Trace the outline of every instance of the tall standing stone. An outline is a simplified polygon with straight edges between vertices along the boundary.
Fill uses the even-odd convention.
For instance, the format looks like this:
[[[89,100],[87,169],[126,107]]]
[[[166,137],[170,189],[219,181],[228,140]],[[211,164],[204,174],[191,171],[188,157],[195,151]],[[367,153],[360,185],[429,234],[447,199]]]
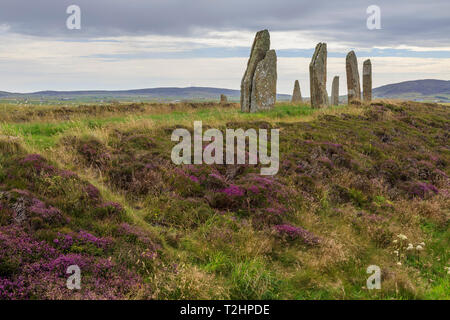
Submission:
[[[310,81],[311,103],[312,108],[319,108],[328,106],[329,101],[328,96],[326,89],[327,65],[327,47],[326,43],[319,43],[316,47],[312,60],[309,67],[310,75]]]
[[[300,103],[302,102],[302,98],[300,88],[299,81],[297,80],[295,80],[294,88],[291,102],[294,103]]]
[[[365,102],[370,102],[372,99],[372,65],[370,59],[369,59],[365,61],[364,60],[363,69],[363,98]]]
[[[223,94],[221,94],[220,99],[220,103],[222,104],[226,104],[228,101],[227,96]]]
[[[271,109],[274,107],[276,100],[277,74],[277,56],[275,50],[269,50],[264,59],[259,62],[254,74],[251,96],[251,101],[250,112],[255,112],[261,110],[266,110]]]
[[[348,104],[355,102],[361,101],[361,91],[359,74],[358,69],[357,59],[354,51],[350,51],[346,58],[346,73],[347,77],[348,99]]]
[[[331,101],[331,105],[335,106],[339,105],[339,76],[335,76],[332,83]]]
[[[241,82],[241,100],[240,98],[242,112],[249,112],[251,107],[252,85],[256,69],[260,61],[264,59],[267,53],[270,48],[270,35],[267,29],[257,32],[252,47],[250,57],[248,61],[247,68],[244,74],[243,78]]]

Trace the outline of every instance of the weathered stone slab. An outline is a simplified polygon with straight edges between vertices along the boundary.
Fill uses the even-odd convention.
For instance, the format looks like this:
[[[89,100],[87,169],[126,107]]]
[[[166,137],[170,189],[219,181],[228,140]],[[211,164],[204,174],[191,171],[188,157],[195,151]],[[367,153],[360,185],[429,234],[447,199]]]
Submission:
[[[327,107],[329,103],[328,94],[326,90],[327,66],[327,47],[326,43],[319,43],[316,47],[312,60],[309,67],[310,71],[310,80],[311,102],[311,108],[318,108]]]
[[[363,69],[363,98],[365,102],[370,102],[372,99],[372,67],[371,60],[369,59],[365,61],[364,60]]]
[[[291,102],[294,103],[302,103],[302,99],[300,87],[299,82],[300,81],[296,80],[294,86],[294,88]]]
[[[354,51],[350,51],[346,58],[346,71],[347,77],[348,99],[348,104],[361,102],[361,88],[356,55]]]
[[[277,74],[277,56],[275,50],[269,50],[264,59],[259,62],[254,74],[253,83],[251,94],[251,101],[250,112],[256,112],[260,110],[265,110],[272,109],[276,102]]]
[[[220,99],[220,103],[222,104],[226,104],[228,101],[227,96],[223,94],[221,94]]]
[[[331,101],[331,105],[335,106],[339,105],[339,76],[335,76],[332,83]]]
[[[262,30],[257,33],[254,40],[251,51],[250,57],[248,61],[247,68],[244,74],[243,78],[241,82],[241,111],[245,112],[249,112],[251,107],[252,85],[256,69],[260,61],[264,59],[268,50],[270,49],[270,35],[268,30]]]

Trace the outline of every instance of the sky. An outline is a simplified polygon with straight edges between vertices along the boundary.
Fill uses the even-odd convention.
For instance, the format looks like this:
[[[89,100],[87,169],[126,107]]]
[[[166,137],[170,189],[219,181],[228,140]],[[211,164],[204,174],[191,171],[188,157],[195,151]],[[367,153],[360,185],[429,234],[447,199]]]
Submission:
[[[330,93],[333,76],[340,76],[340,94],[346,93],[345,56],[351,49],[356,52],[361,73],[363,61],[370,58],[372,62],[374,87],[408,80],[427,79],[450,80],[450,1],[446,0],[337,0],[331,1],[273,0],[26,0],[0,0],[0,91],[17,92],[31,92],[43,90],[107,90],[199,86],[239,89],[255,33],[267,28],[271,35],[271,48],[276,50],[278,58],[278,92],[291,94],[295,79],[299,80],[303,96],[309,96],[309,65],[316,43],[326,42],[328,47],[328,89]],[[71,14],[66,11],[71,4],[80,7],[80,29],[68,29],[66,23]],[[372,4],[380,8],[380,29],[368,28],[367,21],[373,14],[367,10]]]

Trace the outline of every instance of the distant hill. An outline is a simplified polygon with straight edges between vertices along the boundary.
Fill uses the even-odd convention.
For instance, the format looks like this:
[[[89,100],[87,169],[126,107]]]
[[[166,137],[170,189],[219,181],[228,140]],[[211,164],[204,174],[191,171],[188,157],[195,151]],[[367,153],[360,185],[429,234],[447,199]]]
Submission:
[[[222,88],[204,87],[188,87],[184,88],[174,87],[163,87],[159,88],[153,88],[130,90],[115,90],[111,91],[105,90],[79,91],[43,91],[31,93],[12,93],[0,91],[0,98],[5,99],[55,100],[76,100],[85,102],[118,100],[135,101],[145,101],[149,100],[160,101],[187,100],[218,100],[221,94],[225,94],[230,101],[239,101],[240,97],[240,91]],[[373,89],[373,96],[376,98],[389,98],[422,101],[429,101],[450,102],[450,81],[438,80],[415,80],[386,85]],[[291,99],[290,95],[282,94],[278,94],[276,98],[280,101],[287,101]],[[346,96],[341,96],[344,101]]]
[[[11,93],[2,91],[0,91],[0,97],[3,97],[11,95]]]
[[[122,90],[110,91],[104,90],[82,91],[43,91],[25,94],[21,93],[12,93],[0,92],[0,97],[22,98],[37,99],[35,98],[50,99],[77,99],[81,98],[114,99],[135,99],[158,100],[218,100],[221,94],[225,94],[231,101],[239,101],[241,91],[221,88],[203,87],[188,87],[184,88],[172,87],[163,87],[161,88],[153,88],[130,90]],[[290,95],[280,94],[276,97],[280,100],[290,100]]]
[[[427,80],[419,80],[402,82],[379,87],[373,90],[373,96],[377,98],[393,98],[413,100],[421,101],[422,100],[435,100],[439,101],[450,102],[450,81],[426,79]]]

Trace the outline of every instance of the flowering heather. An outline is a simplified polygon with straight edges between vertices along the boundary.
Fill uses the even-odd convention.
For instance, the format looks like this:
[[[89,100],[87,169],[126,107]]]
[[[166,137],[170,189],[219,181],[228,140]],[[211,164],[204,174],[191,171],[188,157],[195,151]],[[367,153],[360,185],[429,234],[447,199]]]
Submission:
[[[430,160],[436,162],[440,161],[439,160],[439,157],[432,154],[430,154],[429,157]]]
[[[341,148],[344,146],[341,144],[335,143],[327,141],[323,142],[318,142],[310,140],[304,140],[303,142],[306,144],[317,145],[321,145],[326,147],[327,146],[335,148]]]
[[[24,277],[19,277],[18,279],[12,280],[5,278],[0,277],[0,300],[11,300],[26,299],[27,297],[27,292],[23,278]]]
[[[102,167],[112,159],[112,155],[108,151],[105,145],[95,139],[89,139],[86,141],[77,141],[77,150],[87,164],[92,165],[96,165]]]
[[[361,211],[357,213],[357,216],[360,217],[369,222],[375,223],[377,222],[381,222],[385,220],[386,219],[382,216],[381,216],[374,214],[369,214],[363,211]]]
[[[30,154],[25,157],[21,160],[18,162],[24,165],[30,165],[39,173],[44,172],[49,173],[53,173],[57,170],[52,166],[47,164],[47,162],[41,155],[37,154]]]
[[[16,193],[22,196],[30,197],[31,195],[31,193],[29,191],[25,190],[16,189],[12,189],[11,192]]]
[[[44,174],[52,176],[54,175],[58,175],[64,178],[73,178],[78,177],[77,174],[72,171],[68,170],[62,170],[58,169],[53,166],[48,164],[47,160],[39,154],[30,154],[20,160],[19,159],[19,163],[25,166],[31,166],[36,172],[40,174]]]
[[[212,173],[207,173],[204,180],[204,186],[209,190],[221,190],[227,187],[228,185],[227,179],[219,172],[216,170],[214,168]]]
[[[74,242],[72,235],[66,234],[58,233],[58,237],[53,240],[53,243],[58,247],[63,250],[67,250],[71,248]]]
[[[332,166],[333,168],[333,163],[329,158],[325,156],[322,156],[318,158],[318,162],[319,162],[331,168]]]
[[[109,213],[113,214],[116,213],[120,213],[124,210],[121,204],[114,202],[106,202],[104,203],[99,205],[98,207],[103,209],[107,209]]]
[[[34,263],[29,265],[24,268],[27,272],[35,273],[42,272],[51,271],[55,272],[57,276],[65,276],[67,268],[72,265],[76,265],[85,270],[92,268],[96,268],[94,263],[93,258],[85,256],[78,254],[71,253],[67,254],[59,255],[53,259],[46,261],[41,261],[38,263]]]
[[[56,208],[49,206],[48,206],[43,202],[38,199],[34,198],[33,200],[32,198],[32,204],[29,209],[31,213],[36,214],[43,218],[43,219],[51,222],[53,221],[57,221],[61,222],[63,221],[62,217],[62,213]]]
[[[14,189],[12,191],[3,193],[3,197],[6,201],[5,206],[12,210],[14,219],[18,223],[29,222],[32,217],[37,217],[48,223],[63,224],[69,221],[61,212],[59,209],[48,205],[33,196],[29,191]]]
[[[224,193],[229,196],[234,197],[241,197],[245,195],[245,189],[244,191],[241,187],[234,185],[230,185],[230,186],[220,191],[220,192]]]
[[[83,230],[82,230],[77,233],[73,232],[69,234],[58,233],[58,237],[53,240],[54,244],[59,248],[63,250],[68,250],[74,245],[82,245],[91,244],[98,248],[103,249],[107,249],[111,245],[112,241],[111,239],[103,238],[99,238]]]
[[[423,199],[434,194],[438,194],[439,190],[433,185],[428,183],[421,182],[417,182],[409,185],[408,191],[411,197],[418,197]]]
[[[123,266],[115,264],[111,259],[101,258],[79,254],[70,253],[64,254],[49,245],[44,241],[37,241],[33,239],[19,227],[11,225],[0,227],[0,299],[30,299],[34,298],[47,299],[123,299],[144,286],[141,278],[136,274],[128,270]],[[66,288],[67,275],[66,270],[71,265],[78,265],[82,272],[82,290],[73,292]],[[85,232],[81,232],[76,236],[81,239],[103,245],[103,241]],[[69,236],[65,239],[69,241]]]
[[[275,182],[273,178],[272,177],[254,176],[251,178],[252,182],[256,183],[261,186],[266,187],[266,188],[271,186],[275,184]]]
[[[181,169],[177,167],[174,169],[174,173],[178,176],[184,177],[187,178],[189,177],[184,170]]]
[[[150,164],[146,164],[144,167],[145,169],[152,170],[157,169],[157,166],[154,164],[148,163]],[[181,169],[180,171],[182,171]]]
[[[250,191],[255,194],[258,194],[260,190],[259,189],[257,186],[253,185],[254,186],[251,186],[247,189]]]
[[[147,250],[141,253],[141,257],[144,258],[151,260],[155,260],[158,256],[158,253],[154,251],[151,251],[147,249]]]
[[[264,194],[267,197],[274,196],[278,197],[279,196],[286,196],[286,188],[277,181],[272,177],[265,177],[257,175],[249,175],[248,178],[246,177],[245,183],[247,186],[246,188],[250,190],[255,194],[260,193]]]
[[[111,109],[105,106],[58,107],[49,119],[69,119],[83,110],[90,112],[73,120],[83,122],[91,116],[102,118],[107,125],[89,129],[83,125],[78,133],[68,130],[42,143],[32,133],[28,140],[35,140],[34,150],[42,150],[41,155],[27,155],[21,145],[15,153],[0,139],[0,299],[152,299],[171,300],[215,298],[221,300],[248,299],[439,299],[447,297],[442,281],[447,275],[448,227],[447,202],[449,195],[450,157],[448,139],[449,106],[434,104],[374,102],[317,111],[303,106],[284,105],[268,113],[242,115],[237,104],[227,110],[227,117],[216,117],[215,103],[193,108],[184,103],[169,105],[138,104],[138,110],[146,110],[153,115],[161,111],[168,115],[160,125],[150,128],[147,122],[132,122],[131,126],[114,123],[117,117],[129,120],[124,114],[126,103]],[[261,176],[260,165],[176,165],[170,161],[170,133],[181,125],[170,115],[172,111],[189,114],[190,119],[199,111],[220,128],[279,128],[282,133],[280,148],[280,172],[274,176]],[[389,281],[383,281],[381,291],[365,289],[367,265],[378,264],[389,274]],[[66,286],[68,265],[81,266],[81,290],[69,290]],[[46,112],[51,107],[36,111],[26,109],[10,112],[20,120],[21,113]],[[405,248],[401,259],[394,252],[400,243]],[[71,159],[78,160],[66,170],[59,166]],[[12,123],[13,132],[22,126],[18,123]],[[105,199],[102,194],[110,194],[113,198]]]
[[[447,174],[441,170],[439,169],[435,169],[433,173],[437,176],[444,178],[448,178]]]
[[[43,241],[35,241],[20,227],[16,225],[10,225],[8,226],[0,226],[0,264],[5,261],[11,259],[16,259],[19,264],[25,264],[40,258],[48,259],[56,255],[56,250],[45,242]]]
[[[268,208],[267,207],[266,212],[272,215],[275,215],[280,216],[284,214],[285,212],[286,214],[286,210],[285,208],[275,207],[277,208],[270,207],[272,208]]]
[[[95,200],[99,200],[100,198],[100,192],[96,187],[91,184],[88,184],[84,189],[90,199]]]
[[[59,170],[58,173],[61,177],[66,178],[71,178],[78,177],[77,174],[72,171],[68,170]]]
[[[24,164],[29,163],[34,163],[45,162],[45,160],[41,155],[37,154],[29,154],[20,161],[20,163]]]
[[[285,237],[290,240],[294,240],[298,239],[302,240],[302,242],[308,245],[316,245],[320,242],[319,238],[314,235],[310,232],[302,228],[293,226],[288,224],[283,224],[281,225],[276,225],[274,228],[280,236]]]
[[[198,178],[195,176],[191,175],[190,177],[189,175],[189,179],[193,182],[198,183],[200,182],[199,178]]]
[[[135,226],[130,225],[127,223],[121,223],[119,227],[119,233],[120,235],[131,236],[137,240],[138,240],[143,243],[148,245],[153,243],[152,242],[151,240],[148,236],[143,230]]]
[[[94,245],[99,248],[106,249],[111,243],[111,239],[103,238],[99,238],[87,232],[82,230],[83,231],[79,231],[78,236],[78,240],[79,240],[85,243],[90,243]]]
[[[342,148],[343,146],[342,144],[334,143],[326,141],[327,142],[322,142],[322,145],[327,146],[329,146],[335,148]]]

